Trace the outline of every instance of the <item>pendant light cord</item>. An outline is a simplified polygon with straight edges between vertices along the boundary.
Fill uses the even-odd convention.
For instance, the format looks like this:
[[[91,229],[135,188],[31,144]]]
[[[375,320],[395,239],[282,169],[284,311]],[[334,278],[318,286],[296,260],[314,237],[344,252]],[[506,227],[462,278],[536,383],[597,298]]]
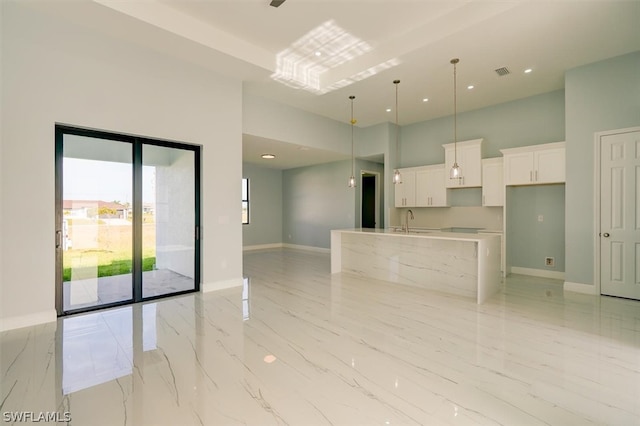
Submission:
[[[396,135],[396,163],[399,169],[400,161],[400,149],[399,136],[398,113],[398,86],[401,80],[394,80],[393,82],[395,85],[395,113]]]
[[[348,98],[351,100],[351,122],[350,120],[351,128],[351,145],[352,167],[352,177],[356,176],[355,175],[355,167],[354,146],[354,125],[355,123],[353,111],[353,102],[355,98],[353,95]]]
[[[456,65],[458,61],[457,59],[452,60],[454,67],[454,164],[458,165],[457,164],[457,88]]]

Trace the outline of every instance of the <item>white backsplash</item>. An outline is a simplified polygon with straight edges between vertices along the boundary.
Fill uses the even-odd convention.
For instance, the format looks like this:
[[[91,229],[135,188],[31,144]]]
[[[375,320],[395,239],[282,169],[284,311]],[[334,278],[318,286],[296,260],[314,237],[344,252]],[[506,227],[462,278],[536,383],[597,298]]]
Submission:
[[[490,230],[502,230],[503,222],[503,207],[489,207],[469,206],[467,207],[429,208],[411,208],[415,218],[409,222],[410,227],[429,228],[464,227],[483,228]],[[407,208],[392,208],[390,212],[390,226],[399,226],[404,223]]]

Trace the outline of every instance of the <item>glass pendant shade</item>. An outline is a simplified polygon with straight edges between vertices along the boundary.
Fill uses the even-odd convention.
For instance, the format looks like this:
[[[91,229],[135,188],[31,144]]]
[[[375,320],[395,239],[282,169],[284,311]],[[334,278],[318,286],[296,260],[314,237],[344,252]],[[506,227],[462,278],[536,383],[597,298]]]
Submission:
[[[356,186],[356,181],[355,176],[352,175],[349,179],[348,183],[348,187],[351,188],[355,188]]]
[[[454,163],[451,169],[450,170],[450,179],[457,179],[461,178],[461,170],[457,162],[454,162]]]
[[[394,169],[393,182],[395,184],[401,184],[402,182],[402,177],[400,172],[397,168],[395,171]]]

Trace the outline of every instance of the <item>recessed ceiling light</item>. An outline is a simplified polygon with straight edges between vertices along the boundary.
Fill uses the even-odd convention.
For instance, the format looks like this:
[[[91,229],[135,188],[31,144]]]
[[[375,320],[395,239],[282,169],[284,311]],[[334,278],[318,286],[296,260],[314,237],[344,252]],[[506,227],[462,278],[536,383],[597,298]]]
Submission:
[[[319,51],[316,51],[315,54],[316,57],[318,57],[322,55],[323,54]]]
[[[470,90],[474,88],[474,85],[470,85],[466,87]]]
[[[261,155],[261,158],[266,159],[273,159],[277,157],[273,154],[270,154],[266,153]]]
[[[386,112],[390,112],[393,110],[391,108],[387,108],[386,111]]]
[[[427,98],[423,98],[422,100],[423,102],[427,102],[430,100]]]
[[[525,68],[524,73],[528,73],[527,74],[532,72],[532,69],[530,68],[527,69],[526,70]]]

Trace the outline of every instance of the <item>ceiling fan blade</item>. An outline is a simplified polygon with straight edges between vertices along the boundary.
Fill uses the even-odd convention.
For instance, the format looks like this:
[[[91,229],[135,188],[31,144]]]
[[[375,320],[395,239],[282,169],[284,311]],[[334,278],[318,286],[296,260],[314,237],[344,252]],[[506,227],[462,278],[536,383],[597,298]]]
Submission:
[[[283,4],[285,0],[273,0],[270,2],[270,6],[277,7],[278,7]]]

